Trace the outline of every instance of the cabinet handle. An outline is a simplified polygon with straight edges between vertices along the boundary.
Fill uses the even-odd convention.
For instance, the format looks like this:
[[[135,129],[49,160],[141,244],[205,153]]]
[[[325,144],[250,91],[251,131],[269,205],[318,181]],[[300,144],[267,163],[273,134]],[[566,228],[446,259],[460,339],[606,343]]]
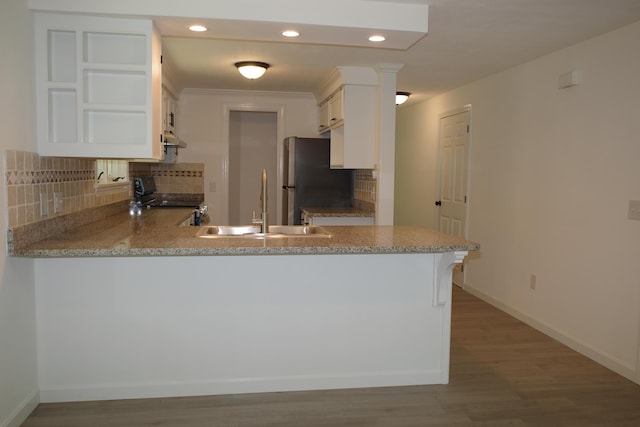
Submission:
[[[335,118],[331,118],[330,121],[333,122],[337,121],[337,118],[333,117]]]

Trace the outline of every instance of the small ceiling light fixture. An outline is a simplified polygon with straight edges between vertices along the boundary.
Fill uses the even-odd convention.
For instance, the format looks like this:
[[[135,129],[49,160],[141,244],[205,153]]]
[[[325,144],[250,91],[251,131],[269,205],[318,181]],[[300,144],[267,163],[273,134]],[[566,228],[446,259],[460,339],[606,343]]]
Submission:
[[[369,37],[368,40],[372,42],[381,42],[386,40],[386,38],[384,36],[380,35],[373,35]]]
[[[250,79],[257,79],[261,77],[271,65],[263,62],[251,61],[242,61],[234,64],[238,70],[245,78]]]
[[[300,35],[298,31],[292,30],[285,30],[287,31],[283,31],[281,34],[286,37],[292,37],[290,38],[297,37]]]
[[[202,25],[201,25],[195,24],[197,25],[191,25],[187,28],[191,31],[196,32],[204,32],[208,30],[208,28]]]
[[[396,92],[396,102],[395,100],[396,105],[400,105],[407,101],[409,97],[412,94],[409,92]]]

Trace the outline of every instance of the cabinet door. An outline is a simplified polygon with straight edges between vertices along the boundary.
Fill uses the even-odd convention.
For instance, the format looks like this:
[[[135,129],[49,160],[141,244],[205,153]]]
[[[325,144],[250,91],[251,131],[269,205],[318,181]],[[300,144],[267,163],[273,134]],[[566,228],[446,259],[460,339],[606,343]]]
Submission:
[[[160,38],[154,30],[152,21],[141,19],[120,19],[89,16],[35,13],[37,126],[38,153],[48,156],[131,158],[158,158],[161,152],[161,105],[159,80],[160,76]]]
[[[168,95],[167,91],[163,87],[162,94],[162,128],[164,132],[168,132],[169,131],[168,124],[168,110],[169,112],[168,103]]]
[[[358,85],[345,85],[341,92],[343,120],[340,124],[331,127],[331,141],[330,164],[332,168],[373,169],[375,165],[375,146],[377,117],[376,119],[377,91],[376,86]]]
[[[176,135],[176,125],[177,105],[177,101],[173,96],[169,96],[168,103],[168,115],[167,119],[169,131]]]
[[[331,127],[339,125],[344,121],[343,94],[343,89],[341,89],[329,99],[329,124]]]
[[[177,105],[177,101],[171,93],[164,87],[162,92],[163,102],[163,115],[162,113],[163,121],[163,130],[166,132],[176,134],[176,125]]]
[[[328,100],[319,105],[319,122],[318,133],[322,134],[329,130],[329,105]]]

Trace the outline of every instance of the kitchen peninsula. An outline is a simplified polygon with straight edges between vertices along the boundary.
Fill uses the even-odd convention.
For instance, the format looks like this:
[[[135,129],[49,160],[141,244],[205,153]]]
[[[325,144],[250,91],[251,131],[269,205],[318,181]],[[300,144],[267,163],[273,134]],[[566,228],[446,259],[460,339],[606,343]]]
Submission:
[[[325,226],[332,237],[290,237],[270,239],[229,238],[209,239],[196,237],[199,227],[177,226],[190,211],[177,209],[151,209],[136,218],[122,212],[24,246],[13,236],[12,256],[35,257],[37,313],[38,358],[41,402],[254,392],[448,383],[452,267],[479,245],[420,227]]]

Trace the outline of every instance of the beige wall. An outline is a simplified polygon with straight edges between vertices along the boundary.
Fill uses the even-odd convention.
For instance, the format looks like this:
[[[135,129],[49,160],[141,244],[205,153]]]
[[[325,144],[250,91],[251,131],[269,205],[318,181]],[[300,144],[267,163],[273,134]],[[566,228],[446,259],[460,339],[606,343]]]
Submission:
[[[32,260],[6,257],[6,229],[8,225],[6,200],[1,196],[0,203],[4,236],[0,252],[0,425],[17,426],[38,402],[38,389],[35,317],[34,272]],[[31,17],[25,0],[3,0],[0,16],[0,55],[2,62],[0,69],[0,91],[2,98],[0,105],[0,127],[2,131],[0,142],[0,152],[10,149],[33,151],[35,130],[34,124],[33,53],[33,43]],[[4,189],[6,176],[3,164],[2,185]]]
[[[640,144],[636,125],[640,116],[640,58],[638,54],[640,22],[491,76],[415,106],[398,110],[395,222],[435,226],[437,145],[439,114],[472,104],[472,122],[469,209],[469,238],[481,242],[482,250],[470,257],[465,284],[469,289],[624,375],[639,382],[638,359],[640,327],[640,283],[634,268],[639,259],[640,222],[627,219],[628,200],[640,200]],[[572,70],[582,72],[582,84],[566,89],[558,90],[558,76]],[[537,274],[537,288],[534,292],[529,286],[530,274]]]

